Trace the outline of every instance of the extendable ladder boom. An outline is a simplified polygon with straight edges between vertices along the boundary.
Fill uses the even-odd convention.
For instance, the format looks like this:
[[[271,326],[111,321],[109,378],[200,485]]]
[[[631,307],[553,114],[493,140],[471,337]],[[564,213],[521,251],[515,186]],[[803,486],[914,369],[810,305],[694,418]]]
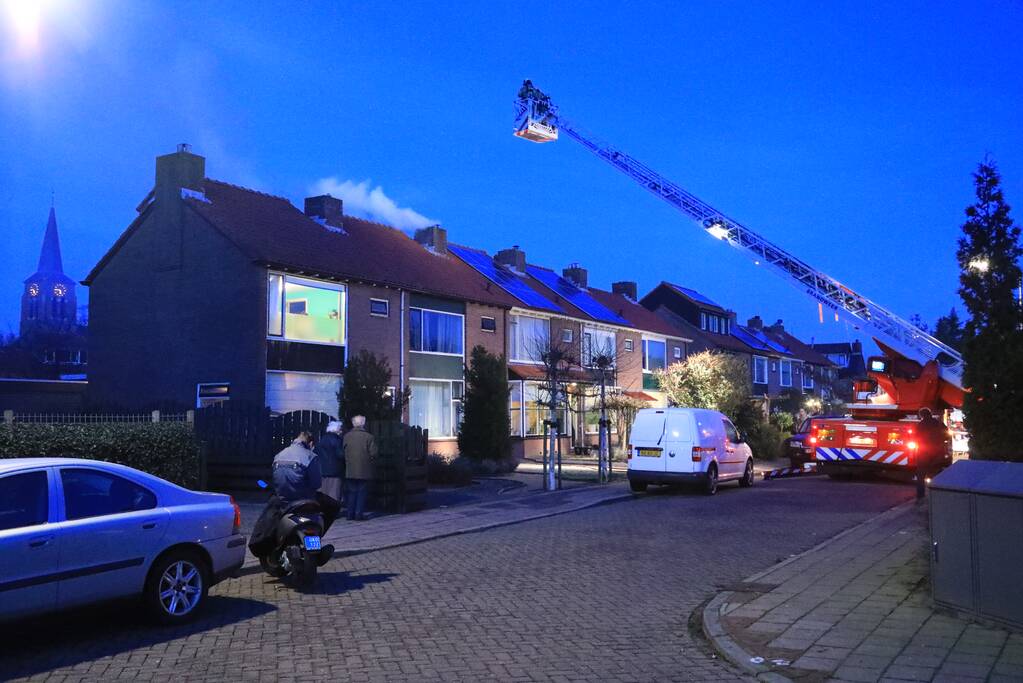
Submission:
[[[741,250],[758,265],[765,265],[819,303],[866,331],[899,354],[923,364],[932,359],[937,361],[941,369],[941,379],[962,390],[962,359],[959,353],[892,312],[817,269],[724,214],[631,156],[597,140],[563,118],[547,96],[526,80],[516,102],[517,120],[516,135],[537,142],[554,141],[559,130],[582,145],[598,157],[629,177],[645,189],[698,223],[710,234]]]

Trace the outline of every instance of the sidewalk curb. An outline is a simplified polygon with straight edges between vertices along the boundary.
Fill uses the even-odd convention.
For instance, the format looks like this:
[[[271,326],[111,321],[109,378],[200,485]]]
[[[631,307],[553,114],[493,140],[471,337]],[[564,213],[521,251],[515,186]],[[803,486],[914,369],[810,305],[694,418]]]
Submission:
[[[735,592],[730,590],[720,592],[705,605],[702,614],[702,630],[714,649],[725,659],[746,673],[753,676],[759,680],[771,683],[786,683],[792,680],[767,665],[758,665],[751,662],[753,656],[734,640],[726,630],[721,620],[722,612]],[[910,499],[857,524],[803,552],[793,556],[745,579],[739,583],[756,583],[766,575],[797,561],[836,542],[867,525],[899,515],[916,506],[915,499]]]
[[[599,506],[623,501],[634,497],[631,492],[626,491],[619,494],[593,501],[586,502],[569,508],[553,511],[542,512],[516,519],[487,523],[452,531],[440,532],[432,536],[372,546],[336,551],[332,559],[349,557],[451,537],[466,534],[475,533],[487,530],[560,515]],[[248,553],[246,561],[239,573],[243,575],[261,571],[258,559]]]

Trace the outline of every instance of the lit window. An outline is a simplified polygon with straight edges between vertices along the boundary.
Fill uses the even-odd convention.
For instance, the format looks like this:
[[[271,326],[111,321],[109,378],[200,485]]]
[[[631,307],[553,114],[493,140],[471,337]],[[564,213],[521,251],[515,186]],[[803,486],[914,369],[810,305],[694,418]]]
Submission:
[[[767,358],[759,356],[753,356],[754,381],[755,384],[768,384],[768,363]]]
[[[410,380],[409,423],[427,429],[431,438],[456,436],[461,420],[462,381]]]
[[[449,313],[416,308],[411,308],[409,321],[410,351],[455,355],[463,355],[463,316]]]
[[[267,326],[268,334],[295,341],[340,345],[344,344],[344,286],[335,284],[271,273],[268,278],[268,311]]]
[[[481,319],[481,330],[489,332],[496,332],[496,320],[494,317],[482,316]]]
[[[673,358],[677,360],[681,359],[682,357],[682,348],[677,346],[676,345],[673,349]]]
[[[380,299],[370,298],[370,314],[374,316],[383,317],[389,317],[389,301],[385,299]]]

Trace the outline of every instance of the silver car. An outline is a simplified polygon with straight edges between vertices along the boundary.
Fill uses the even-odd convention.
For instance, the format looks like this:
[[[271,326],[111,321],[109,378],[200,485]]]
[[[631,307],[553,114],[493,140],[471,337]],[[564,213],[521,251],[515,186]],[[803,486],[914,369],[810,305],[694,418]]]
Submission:
[[[140,595],[149,612],[162,623],[179,623],[193,616],[205,601],[210,586],[237,572],[245,560],[246,538],[240,534],[240,510],[228,495],[194,492],[127,466],[89,460],[61,458],[0,459],[0,620],[66,608],[107,599]]]

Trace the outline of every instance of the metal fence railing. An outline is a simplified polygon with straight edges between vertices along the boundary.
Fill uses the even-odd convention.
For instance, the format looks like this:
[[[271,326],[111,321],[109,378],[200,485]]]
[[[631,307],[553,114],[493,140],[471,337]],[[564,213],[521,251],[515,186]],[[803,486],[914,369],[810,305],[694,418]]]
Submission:
[[[17,413],[11,410],[5,410],[3,414],[3,423],[8,424],[22,423],[45,424],[90,424],[135,423],[183,422],[190,424],[194,423],[194,411],[190,410],[182,413],[163,413],[159,411],[154,411],[147,413],[125,414],[91,414],[69,413]]]

